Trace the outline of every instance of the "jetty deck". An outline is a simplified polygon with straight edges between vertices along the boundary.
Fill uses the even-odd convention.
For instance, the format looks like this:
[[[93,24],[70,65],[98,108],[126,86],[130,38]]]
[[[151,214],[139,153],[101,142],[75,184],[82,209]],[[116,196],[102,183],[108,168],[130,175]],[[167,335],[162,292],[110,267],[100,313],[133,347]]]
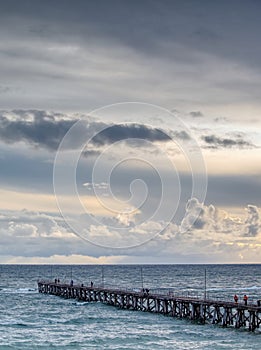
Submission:
[[[125,309],[162,314],[166,316],[189,319],[203,324],[208,323],[216,324],[225,327],[244,328],[253,331],[261,327],[261,307],[253,304],[246,305],[238,303],[201,298],[178,296],[171,293],[164,294],[149,292],[149,293],[133,289],[123,289],[77,285],[73,285],[48,281],[38,281],[38,291],[41,293],[59,296],[65,298],[70,298],[86,302],[100,302],[120,308]]]

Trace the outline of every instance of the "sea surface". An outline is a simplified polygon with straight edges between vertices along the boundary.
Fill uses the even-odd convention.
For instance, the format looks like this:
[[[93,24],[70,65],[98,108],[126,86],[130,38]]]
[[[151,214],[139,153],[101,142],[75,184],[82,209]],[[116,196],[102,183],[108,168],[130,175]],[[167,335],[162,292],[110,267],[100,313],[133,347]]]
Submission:
[[[261,334],[260,329],[253,333],[248,331],[222,327],[210,324],[200,325],[190,321],[143,312],[124,310],[99,303],[78,302],[74,300],[66,300],[55,296],[39,294],[37,288],[37,279],[58,279],[68,282],[73,279],[75,283],[83,283],[88,285],[92,280],[96,286],[102,284],[124,288],[132,288],[139,289],[143,286],[150,289],[161,289],[166,292],[170,290],[179,294],[204,296],[205,281],[205,269],[206,273],[207,297],[212,298],[218,298],[228,300],[233,300],[233,295],[237,293],[241,301],[244,294],[249,295],[249,302],[255,303],[257,299],[261,299],[261,265],[146,265],[142,267],[138,265],[107,265],[103,267],[96,265],[0,265],[1,278],[0,283],[0,349],[113,349],[117,350],[160,349],[233,349],[256,350],[261,349]]]

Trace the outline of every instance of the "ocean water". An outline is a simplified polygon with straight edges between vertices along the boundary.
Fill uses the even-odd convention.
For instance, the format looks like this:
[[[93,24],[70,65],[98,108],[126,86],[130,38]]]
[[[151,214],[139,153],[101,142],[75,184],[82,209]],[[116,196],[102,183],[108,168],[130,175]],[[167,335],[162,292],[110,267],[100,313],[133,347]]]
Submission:
[[[244,294],[249,295],[249,302],[255,303],[257,299],[261,299],[261,265],[148,265],[141,267],[137,265],[107,265],[103,267],[95,265],[60,266],[40,265],[0,265],[1,278],[0,283],[0,349],[119,349],[123,350],[154,349],[241,349],[256,350],[261,349],[261,333],[259,329],[255,333],[210,324],[200,325],[187,320],[176,319],[171,317],[143,312],[124,310],[99,303],[78,302],[74,300],[66,300],[55,296],[39,294],[37,288],[37,279],[58,279],[69,282],[72,276],[75,283],[90,284],[91,280],[96,285],[102,284],[102,274],[104,274],[104,284],[124,288],[140,288],[142,284],[142,277],[144,286],[153,289],[171,290],[179,294],[204,296],[204,274],[205,268],[207,273],[207,293],[209,298],[216,298],[231,300],[236,292],[241,300]]]

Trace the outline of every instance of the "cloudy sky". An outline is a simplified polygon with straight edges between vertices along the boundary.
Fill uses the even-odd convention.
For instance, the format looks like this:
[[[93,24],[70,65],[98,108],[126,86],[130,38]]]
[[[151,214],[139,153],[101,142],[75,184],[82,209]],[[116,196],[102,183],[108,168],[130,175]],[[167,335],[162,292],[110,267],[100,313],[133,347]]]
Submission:
[[[261,262],[261,89],[260,2],[256,0],[207,1],[202,0],[82,1],[0,0],[0,263],[240,263]]]

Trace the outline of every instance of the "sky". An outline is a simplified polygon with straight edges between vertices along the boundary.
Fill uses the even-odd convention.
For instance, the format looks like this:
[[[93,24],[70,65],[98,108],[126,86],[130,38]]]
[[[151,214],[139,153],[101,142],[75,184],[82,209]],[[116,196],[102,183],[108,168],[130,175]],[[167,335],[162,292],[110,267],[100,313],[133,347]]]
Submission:
[[[0,263],[122,264],[153,263],[261,263],[261,167],[260,158],[261,134],[261,48],[259,44],[261,31],[260,17],[261,5],[257,0],[206,1],[202,0],[82,1],[0,0]]]

